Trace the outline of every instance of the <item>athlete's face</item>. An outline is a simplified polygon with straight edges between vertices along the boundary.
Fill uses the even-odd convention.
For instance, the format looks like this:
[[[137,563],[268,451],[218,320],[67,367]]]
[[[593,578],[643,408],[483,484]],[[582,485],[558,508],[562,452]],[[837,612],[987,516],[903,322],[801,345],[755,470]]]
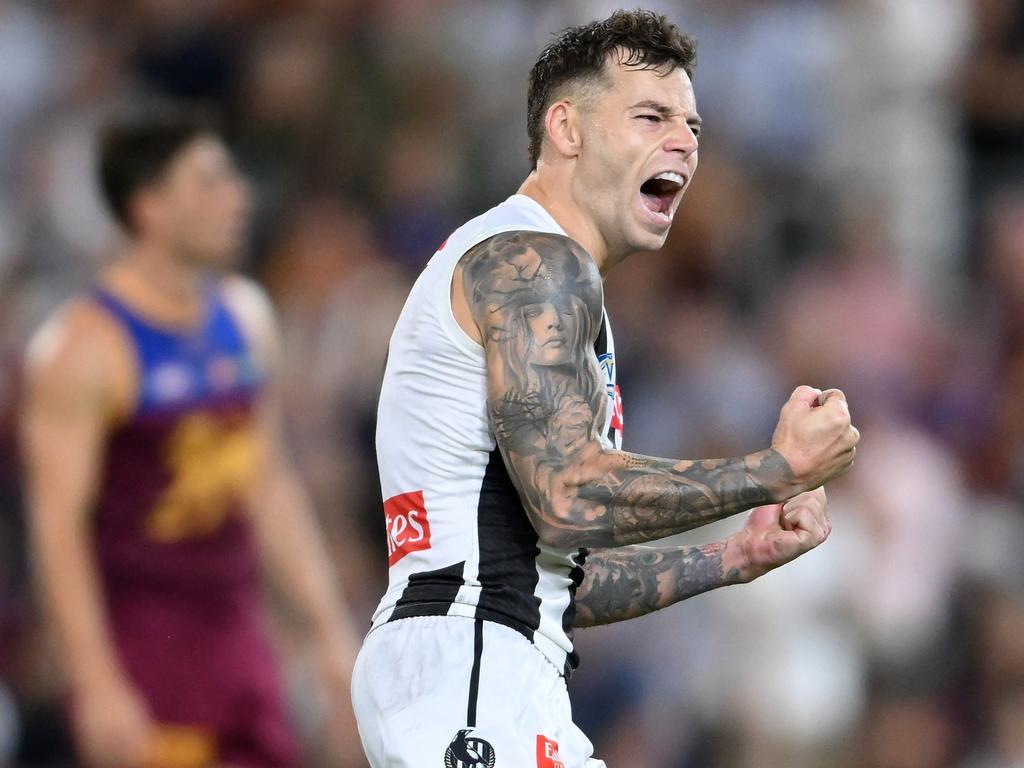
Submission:
[[[247,185],[235,166],[227,149],[219,139],[209,136],[198,138],[186,146],[169,165],[163,177],[151,190],[154,228],[176,253],[196,266],[221,268],[232,267],[242,250],[249,221],[250,199]]]
[[[622,66],[615,57],[605,64],[608,83],[597,90],[588,107],[583,110],[583,143],[575,176],[577,199],[587,206],[610,248],[624,253],[659,249],[664,243],[676,211],[697,166],[700,123],[691,82],[684,69],[658,70]]]
[[[523,310],[531,335],[530,363],[547,366],[560,365],[569,362],[571,351],[570,339],[574,328],[569,326],[574,322],[572,313],[561,313],[552,301],[527,305]]]

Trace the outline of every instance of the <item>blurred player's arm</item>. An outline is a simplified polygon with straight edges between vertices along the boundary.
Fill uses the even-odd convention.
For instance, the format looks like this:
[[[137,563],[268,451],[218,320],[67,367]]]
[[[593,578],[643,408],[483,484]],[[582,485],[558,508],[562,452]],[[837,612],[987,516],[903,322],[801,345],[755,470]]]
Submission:
[[[576,593],[577,614],[573,626],[584,627],[632,619],[719,587],[748,582],[816,547],[828,537],[832,527],[827,515],[824,488],[796,496],[786,503],[762,506],[753,510],[742,530],[724,540],[700,546],[658,546],[634,545],[613,549],[596,549],[588,554],[584,567],[584,579]]]
[[[120,764],[137,758],[148,744],[152,729],[145,706],[120,665],[110,633],[94,550],[92,519],[108,426],[127,397],[130,378],[116,375],[131,367],[110,320],[87,304],[72,304],[48,322],[34,337],[27,350],[20,429],[24,461],[30,540],[34,571],[47,617],[54,628],[60,652],[73,691],[76,733],[86,758],[96,765]]]
[[[602,321],[603,285],[593,259],[570,238],[545,233],[513,232],[491,238],[467,252],[460,263],[464,295],[485,345],[489,418],[507,467],[542,542],[556,547],[612,547],[658,539],[718,520],[758,505],[784,501],[843,472],[852,461],[858,436],[850,421],[845,399],[837,390],[818,408],[819,390],[800,386],[783,408],[770,448],[740,458],[686,461],[654,458],[605,448],[600,439],[606,405],[606,387],[592,347]]]
[[[252,491],[250,507],[260,547],[269,571],[286,595],[309,622],[326,670],[338,685],[346,686],[357,647],[357,637],[338,591],[336,573],[327,554],[312,506],[285,447],[278,380],[281,352],[273,310],[263,291],[250,281],[232,277],[226,297],[240,318],[260,363],[268,376],[258,409],[257,435],[259,460],[256,484]]]

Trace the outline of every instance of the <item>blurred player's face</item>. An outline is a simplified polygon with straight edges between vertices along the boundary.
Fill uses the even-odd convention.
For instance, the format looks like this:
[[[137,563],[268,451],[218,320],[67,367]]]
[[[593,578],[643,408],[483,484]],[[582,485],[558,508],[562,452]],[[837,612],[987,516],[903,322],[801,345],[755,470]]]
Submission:
[[[700,119],[697,113],[692,83],[681,67],[670,71],[624,67],[614,57],[606,65],[607,84],[600,88],[583,111],[582,137],[583,141],[574,179],[575,199],[587,208],[610,248],[626,253],[660,248],[664,243],[678,206],[696,169]]]
[[[224,144],[215,137],[199,137],[182,149],[168,167],[162,179],[150,191],[150,231],[171,248],[173,252],[190,264],[198,267],[225,268],[232,266],[242,251],[249,221],[250,201],[247,185],[237,170]]]

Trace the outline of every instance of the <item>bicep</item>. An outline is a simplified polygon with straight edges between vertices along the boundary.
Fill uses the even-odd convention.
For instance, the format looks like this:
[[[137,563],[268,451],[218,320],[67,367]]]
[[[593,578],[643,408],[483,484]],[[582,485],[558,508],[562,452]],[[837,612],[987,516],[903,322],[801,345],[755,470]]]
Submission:
[[[41,349],[39,343],[30,348],[24,375],[24,395],[20,431],[30,509],[37,524],[50,522],[61,524],[82,519],[88,514],[95,495],[102,463],[102,450],[111,409],[106,376],[110,370],[99,363],[93,351],[68,339],[58,340],[47,350],[45,337]]]
[[[488,416],[495,438],[536,528],[557,522],[562,485],[570,480],[573,466],[600,448],[599,437],[606,397],[592,346],[602,318],[603,297],[600,276],[591,257],[569,238],[549,234],[517,232],[497,236],[470,251],[464,258],[463,283],[466,296],[483,339],[486,354]]]

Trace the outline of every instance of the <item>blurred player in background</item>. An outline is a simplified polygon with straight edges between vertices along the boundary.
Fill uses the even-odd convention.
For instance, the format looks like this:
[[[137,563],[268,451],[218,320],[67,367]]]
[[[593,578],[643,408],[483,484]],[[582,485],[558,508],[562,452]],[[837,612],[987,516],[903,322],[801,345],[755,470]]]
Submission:
[[[287,768],[299,759],[283,697],[282,680],[264,628],[260,566],[265,563],[310,622],[330,694],[338,702],[346,702],[354,644],[307,499],[285,454],[276,379],[279,354],[274,316],[266,296],[253,282],[228,273],[241,252],[249,219],[248,189],[220,137],[190,115],[168,111],[110,125],[101,135],[100,176],[105,200],[130,237],[126,254],[100,274],[93,290],[62,307],[35,336],[28,351],[23,431],[35,566],[71,684],[70,714],[81,759],[91,767]]]
[[[830,532],[822,484],[849,468],[858,438],[842,392],[800,386],[782,408],[770,448],[732,459],[676,461],[622,452],[623,411],[616,380],[614,341],[604,308],[602,276],[629,254],[661,248],[696,166],[700,124],[690,79],[695,44],[662,16],[636,10],[567,31],[544,50],[530,74],[528,120],[533,170],[516,195],[458,229],[435,254],[413,287],[392,337],[380,401],[377,444],[388,537],[389,583],[353,672],[353,696],[363,744],[374,767],[444,765],[448,768],[576,768],[596,765],[589,740],[573,725],[565,682],[578,661],[572,642],[572,628],[628,620],[716,587],[749,581],[820,544]],[[641,546],[644,542],[668,536],[754,508],[743,529],[726,540],[703,546]]]

